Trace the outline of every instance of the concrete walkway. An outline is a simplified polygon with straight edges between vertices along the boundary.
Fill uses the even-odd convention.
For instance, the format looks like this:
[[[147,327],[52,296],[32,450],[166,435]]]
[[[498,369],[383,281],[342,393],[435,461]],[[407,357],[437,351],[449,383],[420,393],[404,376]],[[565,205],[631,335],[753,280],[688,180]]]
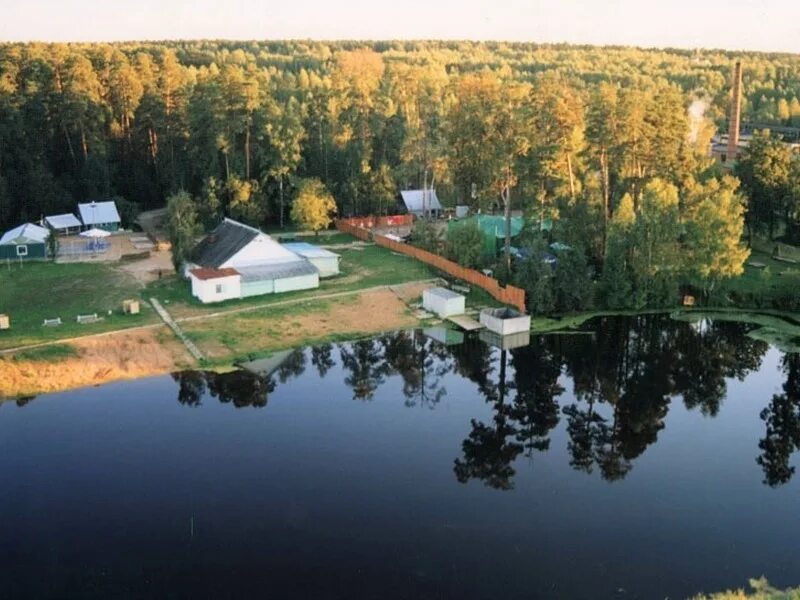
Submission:
[[[197,347],[186,335],[176,322],[172,318],[166,310],[157,299],[151,297],[150,301],[157,313],[168,326],[173,330],[176,335],[182,342],[193,357],[198,361],[205,359],[203,355]]]

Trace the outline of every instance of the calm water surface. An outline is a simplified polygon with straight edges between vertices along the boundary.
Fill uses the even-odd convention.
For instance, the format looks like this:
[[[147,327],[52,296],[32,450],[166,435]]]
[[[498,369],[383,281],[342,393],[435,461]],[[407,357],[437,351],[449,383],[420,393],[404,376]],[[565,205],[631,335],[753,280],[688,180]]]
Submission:
[[[447,346],[420,332],[402,332],[364,341],[284,353],[247,370],[223,375],[192,372],[2,403],[0,413],[0,597],[345,598],[665,598],[744,585],[748,577],[766,575],[776,586],[800,585],[800,478],[793,472],[800,443],[800,355],[786,354],[748,337],[744,324],[686,324],[653,317],[595,320],[585,334],[538,337],[525,347],[503,351],[475,339]]]

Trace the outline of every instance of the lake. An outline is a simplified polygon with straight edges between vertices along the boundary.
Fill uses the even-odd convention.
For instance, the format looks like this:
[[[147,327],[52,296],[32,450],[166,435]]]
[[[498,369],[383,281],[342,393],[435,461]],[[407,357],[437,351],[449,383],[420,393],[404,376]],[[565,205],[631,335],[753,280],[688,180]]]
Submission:
[[[764,575],[778,586],[800,585],[800,479],[794,468],[800,443],[800,355],[786,354],[747,335],[748,325],[733,323],[682,323],[660,316],[595,319],[578,334],[533,337],[527,346],[506,350],[438,330],[398,332],[366,340],[281,353],[231,373],[190,372],[6,402],[0,408],[0,597],[345,598],[674,598],[745,585],[748,578]]]

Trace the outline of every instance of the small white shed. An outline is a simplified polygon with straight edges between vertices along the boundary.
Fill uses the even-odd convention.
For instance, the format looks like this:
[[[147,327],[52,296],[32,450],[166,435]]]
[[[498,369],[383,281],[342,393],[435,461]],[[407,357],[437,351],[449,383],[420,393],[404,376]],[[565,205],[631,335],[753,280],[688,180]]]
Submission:
[[[531,320],[530,315],[525,315],[514,309],[508,308],[488,308],[481,311],[480,316],[480,323],[485,326],[488,330],[502,336],[511,335],[530,331]]]
[[[241,285],[241,276],[239,272],[231,268],[216,269],[206,268],[196,268],[189,271],[193,296],[197,297],[203,304],[242,298]]]
[[[427,289],[423,291],[423,308],[428,311],[437,314],[440,318],[445,318],[450,316],[463,314],[465,311],[465,297],[445,288],[437,287]]]

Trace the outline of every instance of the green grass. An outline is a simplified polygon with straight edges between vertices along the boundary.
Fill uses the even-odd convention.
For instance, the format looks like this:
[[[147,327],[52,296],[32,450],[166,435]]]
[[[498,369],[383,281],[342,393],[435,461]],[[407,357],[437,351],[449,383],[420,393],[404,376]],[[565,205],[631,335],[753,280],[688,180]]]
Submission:
[[[57,361],[78,356],[78,351],[72,346],[68,344],[56,344],[35,348],[14,354],[11,360],[18,361]]]
[[[106,264],[57,264],[46,262],[39,262],[0,268],[0,313],[10,314],[12,329],[0,331],[0,349],[136,326],[157,321],[157,317],[149,305],[142,305],[141,315],[123,315],[121,309],[123,299],[140,297],[140,285],[133,277]],[[76,322],[76,316],[95,313],[104,317],[99,323],[81,325]],[[43,327],[43,320],[61,317],[62,325],[55,327]]]

